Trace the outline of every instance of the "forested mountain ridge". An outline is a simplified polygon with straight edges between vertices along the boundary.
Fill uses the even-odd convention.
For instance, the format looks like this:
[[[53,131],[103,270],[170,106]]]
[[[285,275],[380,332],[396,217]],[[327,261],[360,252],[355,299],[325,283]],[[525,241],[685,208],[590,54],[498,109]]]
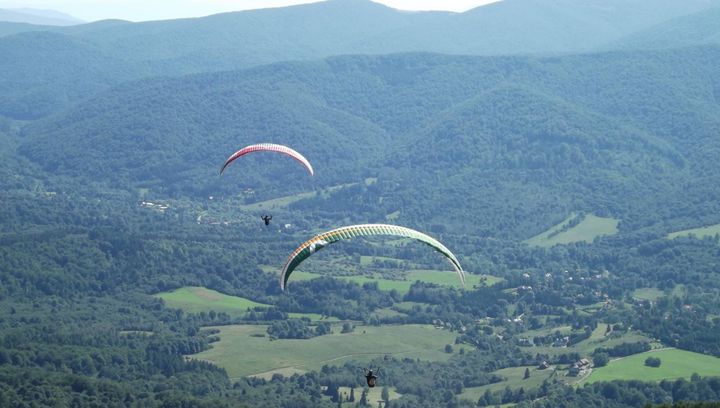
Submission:
[[[439,221],[444,209],[495,231],[502,224],[518,238],[529,229],[521,220],[555,219],[576,209],[612,214],[635,228],[660,223],[659,214],[671,211],[677,218],[712,215],[688,213],[682,202],[693,196],[709,199],[718,194],[713,177],[720,171],[714,158],[720,143],[715,137],[719,107],[714,98],[720,49],[709,48],[638,53],[622,52],[550,58],[504,57],[456,57],[426,54],[331,58],[321,62],[278,64],[247,70],[129,83],[102,94],[59,116],[25,127],[21,152],[51,172],[132,187],[152,187],[165,194],[201,196],[229,193],[228,180],[215,177],[218,164],[236,147],[270,139],[294,145],[317,165],[313,186],[325,187],[379,177],[373,198],[365,190],[356,193],[384,203],[365,214],[350,210],[354,202],[332,197],[333,205],[297,203],[301,207],[353,213],[360,222],[397,211],[400,196],[415,203],[405,206],[405,221]],[[291,189],[274,191],[275,195],[305,190],[311,186],[303,173],[289,171],[293,163],[273,163],[287,169],[277,181]],[[523,203],[511,221],[500,216],[507,201]],[[541,200],[530,199],[540,190],[553,191]],[[481,213],[470,211],[474,204],[487,209]],[[249,185],[260,175],[244,175]],[[418,177],[434,182],[409,183]],[[44,161],[51,151],[57,159]]]
[[[0,38],[0,53],[3,57],[0,61],[0,91],[4,97],[0,101],[0,115],[16,119],[27,120],[46,116],[108,87],[142,75],[142,69],[109,56],[96,47],[76,38],[52,32],[30,32],[8,37]]]

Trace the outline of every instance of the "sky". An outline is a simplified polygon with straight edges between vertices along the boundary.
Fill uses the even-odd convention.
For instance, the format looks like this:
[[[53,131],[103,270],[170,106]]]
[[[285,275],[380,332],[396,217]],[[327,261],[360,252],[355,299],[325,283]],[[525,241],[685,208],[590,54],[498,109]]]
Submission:
[[[280,7],[305,3],[311,3],[318,0],[0,0],[0,8],[31,8],[56,10],[73,16],[87,22],[112,18],[116,18],[133,21],[142,21],[204,16],[224,12],[273,7]],[[372,0],[392,7],[404,10],[443,10],[461,12],[497,0]]]

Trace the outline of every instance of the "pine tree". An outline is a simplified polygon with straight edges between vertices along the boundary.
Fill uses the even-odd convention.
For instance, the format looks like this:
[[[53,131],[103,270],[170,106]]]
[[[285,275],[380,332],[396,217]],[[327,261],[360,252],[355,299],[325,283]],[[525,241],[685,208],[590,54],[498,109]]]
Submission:
[[[367,400],[367,389],[364,389],[362,393],[359,401],[359,405],[362,406],[366,406],[368,405]]]
[[[524,379],[528,379],[530,377],[530,373],[529,368],[526,368],[525,372],[524,373]]]

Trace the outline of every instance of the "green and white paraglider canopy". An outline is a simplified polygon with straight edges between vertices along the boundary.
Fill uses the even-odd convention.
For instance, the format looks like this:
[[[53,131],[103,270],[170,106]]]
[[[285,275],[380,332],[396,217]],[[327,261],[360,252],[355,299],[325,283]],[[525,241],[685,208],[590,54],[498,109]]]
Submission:
[[[328,245],[346,239],[361,236],[390,235],[413,239],[429,245],[448,259],[457,273],[463,285],[465,284],[465,276],[462,267],[454,254],[441,243],[428,235],[412,229],[400,226],[385,224],[362,224],[338,228],[315,236],[302,244],[291,253],[282,270],[280,277],[281,290],[285,290],[289,277],[299,264],[316,252]]]

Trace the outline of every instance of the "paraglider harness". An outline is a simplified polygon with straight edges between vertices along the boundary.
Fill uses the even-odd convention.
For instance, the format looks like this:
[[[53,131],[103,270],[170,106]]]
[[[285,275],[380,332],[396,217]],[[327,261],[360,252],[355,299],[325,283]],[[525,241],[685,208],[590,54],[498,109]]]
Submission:
[[[378,375],[374,374],[372,369],[369,369],[365,368],[364,370],[367,383],[368,387],[372,388],[375,387],[377,381]],[[375,373],[379,374],[379,367],[375,372]]]
[[[268,215],[263,215],[261,218],[264,222],[267,227],[269,225],[272,218],[272,216]]]

